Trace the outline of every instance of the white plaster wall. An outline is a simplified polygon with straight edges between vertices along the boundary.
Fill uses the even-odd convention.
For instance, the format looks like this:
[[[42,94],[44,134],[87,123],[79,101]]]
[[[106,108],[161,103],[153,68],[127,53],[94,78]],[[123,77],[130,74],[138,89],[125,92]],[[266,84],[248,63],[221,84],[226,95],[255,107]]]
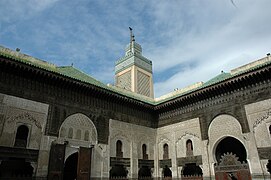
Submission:
[[[269,127],[271,123],[271,99],[266,99],[268,100],[261,101],[254,103],[245,105],[245,109],[249,126],[250,130],[249,137],[249,143],[250,158],[251,172],[256,175],[261,175],[265,174],[265,176],[268,176],[269,174],[266,169],[267,160],[259,160],[259,157],[258,153],[257,148],[266,147],[271,147],[271,137],[269,131]]]
[[[271,139],[269,129],[270,124],[271,126],[271,98],[267,100],[262,101],[255,103],[249,104],[245,106],[246,113],[250,130],[253,134],[255,138],[257,147],[270,147],[271,145]]]
[[[47,118],[48,110],[49,105],[12,96],[6,95],[1,94],[2,97],[0,103],[0,113],[3,117],[2,122],[0,122],[0,137],[0,145],[3,146],[13,147],[15,140],[17,128],[21,125],[25,125],[29,128],[28,141],[27,148],[34,149],[39,149],[41,140],[45,127]]]
[[[148,159],[153,160],[154,158],[155,144],[156,130],[151,128],[146,127],[133,124],[127,123],[121,121],[110,119],[109,124],[110,135],[109,139],[110,153],[110,157],[116,157],[116,142],[119,140],[123,141],[122,142],[122,146],[123,158],[130,158],[130,168],[128,168],[129,174],[128,172],[128,177],[135,178],[137,178],[138,172],[138,159],[142,159],[142,145],[145,144],[147,145],[147,149]]]
[[[147,145],[147,151],[149,159],[153,159],[154,155],[154,145],[155,140],[156,130],[151,128],[146,127],[132,124],[119,121],[110,119],[110,156],[112,157],[116,157],[116,142],[121,139],[123,146],[123,157],[126,158],[130,158],[131,153],[130,153],[132,145],[132,143],[135,144],[134,148],[137,148],[132,151],[135,152],[138,156],[136,157],[142,159],[142,145],[145,144]]]
[[[173,178],[174,177],[179,177],[181,168],[177,169],[177,160],[175,159],[182,157],[186,157],[186,144],[187,140],[191,140],[193,144],[193,156],[202,155],[203,146],[200,128],[199,118],[194,118],[196,119],[191,119],[174,124],[162,127],[157,129],[157,136],[156,140],[158,151],[158,158],[156,163],[159,167],[159,163],[158,161],[163,159],[163,147],[166,142],[169,146],[169,159],[171,159],[172,165],[171,169]],[[156,174],[161,177],[162,173],[162,168],[157,167],[157,171],[160,173]]]
[[[157,143],[159,147],[159,159],[163,159],[163,146],[166,142],[170,146],[169,149],[169,158],[176,156],[175,152],[177,153],[177,157],[186,157],[186,144],[187,140],[191,140],[193,144],[193,155],[201,155],[202,153],[202,149],[201,136],[199,120],[200,119],[196,118],[194,119],[193,119],[163,127],[157,129]]]

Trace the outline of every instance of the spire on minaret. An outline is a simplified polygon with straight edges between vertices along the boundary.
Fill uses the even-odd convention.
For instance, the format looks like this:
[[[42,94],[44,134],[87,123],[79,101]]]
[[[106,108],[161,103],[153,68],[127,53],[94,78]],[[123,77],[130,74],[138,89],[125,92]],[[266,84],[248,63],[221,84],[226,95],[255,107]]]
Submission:
[[[153,92],[152,68],[152,62],[143,56],[142,55],[142,50],[141,45],[135,42],[135,37],[132,30],[134,30],[130,27],[129,26],[130,34],[130,41],[126,48],[125,56],[118,60],[115,65],[115,76],[116,80],[115,84],[119,87],[145,96],[153,98],[154,97]]]
[[[129,28],[130,32],[130,43],[133,43],[131,42],[136,40],[135,39],[134,37],[135,37],[132,31],[133,30],[130,26]]]

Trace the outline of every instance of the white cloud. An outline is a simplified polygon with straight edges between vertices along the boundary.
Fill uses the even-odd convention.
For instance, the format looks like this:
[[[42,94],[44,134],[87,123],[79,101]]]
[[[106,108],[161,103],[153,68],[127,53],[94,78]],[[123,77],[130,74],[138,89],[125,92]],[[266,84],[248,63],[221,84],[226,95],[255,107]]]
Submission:
[[[39,13],[48,8],[58,1],[59,0],[24,0],[26,1],[18,0],[1,0],[0,5],[1,13],[4,15],[0,17],[1,22],[11,22],[15,21],[22,20],[33,17],[34,16],[38,13]]]
[[[154,68],[154,73],[158,73],[162,75],[174,67],[183,66],[188,63],[196,64],[189,68],[180,68],[180,71],[165,81],[155,82],[155,92],[156,96],[160,96],[176,88],[181,88],[199,81],[206,81],[218,74],[222,70],[228,70],[244,64],[263,56],[270,50],[271,42],[270,30],[271,26],[268,22],[271,16],[270,12],[267,4],[271,5],[271,1],[264,0],[259,1],[241,1],[236,3],[237,7],[235,11],[226,9],[235,7],[222,7],[221,4],[214,3],[212,8],[216,9],[216,15],[210,8],[204,9],[198,7],[199,3],[195,1],[190,1],[192,8],[196,7],[191,14],[190,20],[182,19],[184,21],[189,21],[193,20],[193,27],[189,27],[187,32],[183,31],[185,25],[176,23],[174,28],[168,27],[168,32],[171,36],[172,42],[160,47],[151,49],[147,56],[153,60]],[[165,12],[170,12],[173,14],[178,14],[178,9],[170,8],[167,10],[163,10],[158,15],[163,21],[172,18],[172,15],[167,16]],[[176,29],[181,32],[181,36],[177,36]],[[196,10],[197,13],[192,13]]]
[[[19,47],[24,52],[60,65],[68,65],[72,64],[105,83],[114,81],[114,62],[124,55],[124,48],[129,41],[129,26],[133,27],[137,42],[141,44],[143,49],[143,55],[153,61],[155,81],[155,95],[159,96],[169,92],[176,88],[181,88],[199,81],[206,81],[216,75],[222,70],[226,71],[261,57],[270,51],[271,44],[270,25],[271,14],[269,8],[271,4],[271,0],[235,0],[236,7],[228,0],[207,0],[203,1],[193,0],[181,0],[163,1],[151,0],[147,1],[141,0],[131,2],[126,0],[112,1],[103,0],[95,1],[84,0],[72,1],[46,0],[30,0],[26,1],[14,0],[2,0],[0,4],[0,12],[6,15],[0,17],[0,29],[1,43],[6,43],[13,48]]]

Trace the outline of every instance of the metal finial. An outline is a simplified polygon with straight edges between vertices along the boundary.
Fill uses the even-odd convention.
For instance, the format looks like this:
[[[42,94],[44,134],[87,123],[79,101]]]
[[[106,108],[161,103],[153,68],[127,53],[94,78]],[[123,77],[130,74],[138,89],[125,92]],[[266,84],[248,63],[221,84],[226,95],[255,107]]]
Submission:
[[[132,41],[135,41],[135,37],[134,39],[135,35],[134,37],[132,30],[134,30],[130,27],[129,26],[130,34],[130,43],[132,43]]]

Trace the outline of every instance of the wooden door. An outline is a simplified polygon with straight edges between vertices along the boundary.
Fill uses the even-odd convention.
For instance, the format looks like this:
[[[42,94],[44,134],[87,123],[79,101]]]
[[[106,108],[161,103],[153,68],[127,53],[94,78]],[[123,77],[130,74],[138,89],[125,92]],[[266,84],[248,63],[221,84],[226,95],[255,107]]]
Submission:
[[[62,180],[63,178],[63,171],[65,155],[65,145],[63,144],[56,144],[52,143],[51,147],[49,160],[48,173],[48,179],[51,180]]]
[[[92,148],[90,148],[80,147],[79,151],[78,160],[77,177],[78,180],[90,180],[91,170],[91,162]]]

